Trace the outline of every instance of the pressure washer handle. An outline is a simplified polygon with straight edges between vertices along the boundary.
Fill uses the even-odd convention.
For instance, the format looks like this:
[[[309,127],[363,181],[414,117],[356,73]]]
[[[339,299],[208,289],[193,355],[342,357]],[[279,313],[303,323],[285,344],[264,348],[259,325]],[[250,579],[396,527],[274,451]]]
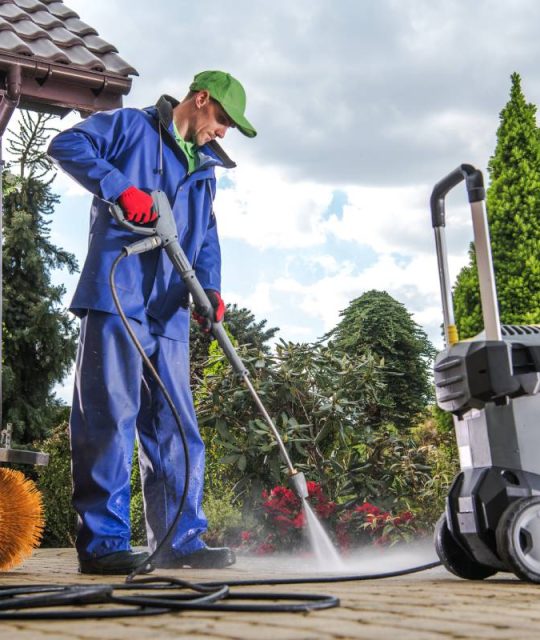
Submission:
[[[462,164],[435,185],[430,200],[432,223],[434,229],[440,282],[446,340],[446,345],[451,345],[458,341],[457,330],[455,324],[445,233],[445,198],[448,192],[465,179],[471,209],[482,309],[486,338],[490,340],[501,340],[501,333],[494,273],[489,235],[489,228],[484,204],[485,192],[482,173],[472,165]]]
[[[125,219],[123,211],[119,205],[111,204],[111,212],[116,221],[123,227],[137,234],[156,237],[147,241],[141,241],[132,245],[133,251],[129,246],[123,249],[128,253],[136,253],[140,251],[150,250],[157,246],[162,246],[167,253],[174,267],[186,285],[196,306],[200,310],[200,314],[210,319],[211,323],[211,331],[236,373],[243,377],[248,375],[247,369],[237,353],[221,323],[213,321],[214,310],[211,304],[178,240],[176,225],[171,207],[167,197],[163,191],[155,190],[151,194],[158,217],[156,223],[153,227],[146,227],[132,224]]]
[[[110,204],[110,210],[113,217],[122,227],[133,232],[134,233],[147,236],[156,235],[156,231],[155,227],[150,227],[138,225],[134,224],[130,222],[125,218],[124,213],[121,207],[116,203]]]
[[[445,198],[448,192],[464,180],[466,181],[466,186],[470,203],[479,202],[485,200],[485,192],[482,173],[472,165],[466,164],[462,164],[436,184],[433,189],[430,201],[433,227],[445,227]]]

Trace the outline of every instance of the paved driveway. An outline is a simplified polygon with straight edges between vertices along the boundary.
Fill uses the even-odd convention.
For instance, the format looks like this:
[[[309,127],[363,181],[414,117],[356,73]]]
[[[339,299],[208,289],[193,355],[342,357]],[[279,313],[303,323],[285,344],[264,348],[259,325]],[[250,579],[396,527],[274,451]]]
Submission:
[[[104,640],[231,638],[251,640],[312,639],[322,640],[355,638],[412,640],[478,638],[517,640],[540,637],[540,586],[519,582],[512,575],[500,574],[483,582],[471,582],[457,579],[439,567],[419,574],[381,580],[264,588],[275,591],[328,593],[340,597],[341,607],[307,613],[278,613],[190,612],[133,618],[73,621],[4,621],[0,623],[0,638],[21,640],[62,639],[73,638]],[[75,556],[72,549],[42,549],[17,570],[0,574],[0,585],[56,583],[63,584],[77,583],[88,584],[122,581],[77,574]],[[305,574],[309,567],[301,571],[303,559],[278,559],[240,558],[236,566],[220,572],[184,570],[166,573],[172,576],[195,581],[226,580]],[[391,552],[378,557],[372,552],[362,560],[364,571],[385,570],[419,559],[393,556]],[[351,560],[350,569],[359,570]]]

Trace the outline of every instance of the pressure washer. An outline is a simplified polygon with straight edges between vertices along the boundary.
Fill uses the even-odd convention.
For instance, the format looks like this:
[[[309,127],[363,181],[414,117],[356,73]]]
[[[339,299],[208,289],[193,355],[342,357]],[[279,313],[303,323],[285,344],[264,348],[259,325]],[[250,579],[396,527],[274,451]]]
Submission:
[[[435,545],[438,556],[449,571],[464,579],[481,580],[501,571],[514,573],[523,580],[540,583],[540,325],[508,325],[500,323],[482,173],[471,165],[462,164],[435,185],[430,200],[441,290],[446,348],[435,357],[434,378],[438,407],[452,414],[459,453],[460,469],[449,491],[445,512],[438,521],[435,533]],[[459,340],[455,324],[445,236],[445,198],[448,192],[465,180],[472,217],[484,331],[469,340]]]

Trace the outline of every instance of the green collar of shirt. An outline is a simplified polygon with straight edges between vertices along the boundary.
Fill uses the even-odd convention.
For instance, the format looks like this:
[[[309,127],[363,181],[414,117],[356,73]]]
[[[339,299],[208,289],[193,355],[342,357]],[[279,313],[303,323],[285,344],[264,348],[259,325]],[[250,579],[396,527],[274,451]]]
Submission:
[[[196,169],[198,162],[198,147],[194,143],[184,140],[180,135],[173,121],[174,134],[178,144],[185,156],[188,163],[188,172],[191,173]]]

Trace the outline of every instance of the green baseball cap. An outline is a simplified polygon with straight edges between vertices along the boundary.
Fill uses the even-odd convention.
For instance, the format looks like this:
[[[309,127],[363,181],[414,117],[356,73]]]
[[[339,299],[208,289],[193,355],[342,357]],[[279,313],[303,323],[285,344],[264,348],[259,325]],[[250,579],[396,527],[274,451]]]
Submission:
[[[241,83],[229,74],[221,71],[212,70],[198,73],[190,86],[190,91],[198,91],[207,90],[212,98],[218,102],[229,117],[243,134],[248,137],[254,137],[258,134],[254,128],[244,115],[246,104],[246,93]]]

